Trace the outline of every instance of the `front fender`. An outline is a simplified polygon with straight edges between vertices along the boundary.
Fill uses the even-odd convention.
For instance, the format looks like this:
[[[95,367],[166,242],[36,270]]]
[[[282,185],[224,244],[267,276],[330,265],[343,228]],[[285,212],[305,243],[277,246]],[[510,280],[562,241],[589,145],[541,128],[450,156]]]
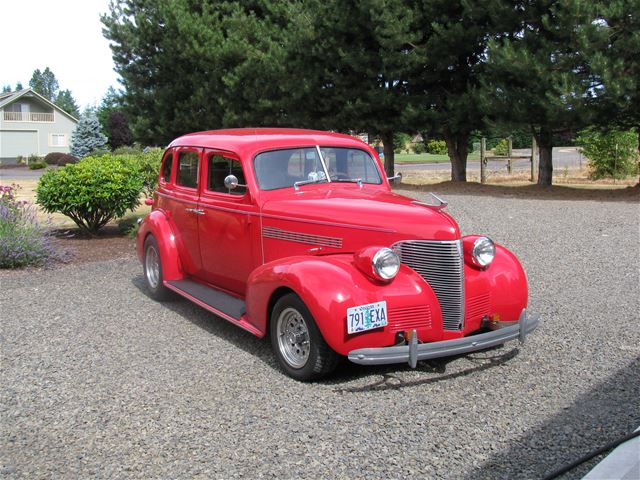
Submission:
[[[259,330],[266,333],[268,328],[269,302],[276,290],[283,287],[292,290],[301,298],[313,316],[325,340],[333,350],[344,355],[356,348],[394,345],[396,333],[415,328],[421,341],[436,341],[442,338],[442,318],[439,304],[431,287],[414,271],[403,265],[394,280],[389,283],[378,282],[369,278],[354,266],[352,255],[334,255],[318,257],[296,256],[271,262],[261,266],[250,275],[247,288],[246,305],[248,320]],[[387,327],[351,335],[347,334],[346,314],[349,307],[383,301],[387,301],[388,323]]]
[[[176,280],[184,278],[184,274],[181,265],[175,236],[168,219],[163,210],[156,209],[145,217],[139,227],[136,239],[136,246],[138,257],[142,263],[144,260],[144,243],[148,235],[152,234],[155,238],[158,244],[162,267],[163,277],[164,281]]]

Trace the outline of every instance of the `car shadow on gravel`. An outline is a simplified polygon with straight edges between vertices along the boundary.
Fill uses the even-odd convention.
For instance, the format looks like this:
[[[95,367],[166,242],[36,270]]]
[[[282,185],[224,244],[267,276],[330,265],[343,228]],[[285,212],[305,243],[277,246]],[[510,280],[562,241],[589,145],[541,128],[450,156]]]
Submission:
[[[361,366],[345,361],[338,372],[325,383],[332,384],[341,384],[350,382],[359,377],[369,376],[374,377],[372,382],[365,385],[339,387],[334,390],[338,393],[349,393],[370,392],[390,390],[396,390],[430,384],[462,377],[503,365],[516,357],[521,351],[516,347],[506,352],[495,352],[499,347],[495,347],[473,354],[467,354],[419,362],[415,370],[411,369],[407,365],[400,364],[381,366]],[[476,364],[472,367],[447,373],[447,365],[461,358]],[[402,373],[411,372],[411,380],[402,378]]]
[[[256,357],[275,370],[279,370],[271,351],[269,342],[267,338],[259,338],[212,313],[183,298],[176,294],[174,299],[162,303],[162,305],[205,331],[231,343],[235,346]],[[140,275],[132,279],[133,284],[141,293],[150,298],[146,289],[144,277]]]
[[[498,452],[481,466],[465,475],[464,480],[525,479],[542,478],[554,471],[609,443],[634,431],[640,424],[640,357],[624,367],[580,397],[558,414],[525,434],[507,450]],[[566,479],[581,478],[601,460],[602,455],[574,469],[560,478]]]

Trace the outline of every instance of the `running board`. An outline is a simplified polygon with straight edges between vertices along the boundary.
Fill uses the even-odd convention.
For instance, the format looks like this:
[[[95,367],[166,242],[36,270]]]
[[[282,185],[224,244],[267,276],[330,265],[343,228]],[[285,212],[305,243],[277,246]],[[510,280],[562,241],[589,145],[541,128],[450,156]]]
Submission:
[[[164,282],[165,286],[173,291],[195,303],[205,309],[233,323],[255,335],[261,337],[265,334],[259,330],[253,325],[246,321],[246,313],[245,302],[242,300],[219,290],[188,279],[182,280],[174,280]]]

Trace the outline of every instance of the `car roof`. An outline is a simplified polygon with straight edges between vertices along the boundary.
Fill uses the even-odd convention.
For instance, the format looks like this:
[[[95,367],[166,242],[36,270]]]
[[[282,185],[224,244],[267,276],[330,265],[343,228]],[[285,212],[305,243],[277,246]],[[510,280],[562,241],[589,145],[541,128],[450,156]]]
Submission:
[[[311,146],[316,145],[333,146],[370,147],[359,139],[350,135],[314,130],[286,128],[240,128],[236,129],[227,129],[198,132],[188,134],[175,139],[168,147],[176,147],[185,146],[211,148],[236,151],[240,153],[252,152],[264,150],[300,146]]]

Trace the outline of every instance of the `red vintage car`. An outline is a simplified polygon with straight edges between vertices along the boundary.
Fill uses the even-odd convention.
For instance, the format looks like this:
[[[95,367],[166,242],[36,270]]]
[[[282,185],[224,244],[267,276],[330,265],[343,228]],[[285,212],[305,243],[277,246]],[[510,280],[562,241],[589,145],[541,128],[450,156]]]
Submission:
[[[161,301],[176,293],[257,336],[269,335],[278,362],[286,373],[299,380],[316,379],[332,372],[342,357],[364,365],[408,362],[413,368],[419,360],[465,353],[523,338],[537,326],[539,315],[527,314],[527,281],[520,263],[512,253],[483,236],[461,236],[457,222],[443,210],[447,203],[435,195],[428,204],[393,193],[377,153],[370,146],[348,135],[297,129],[232,129],[187,134],[173,141],[165,152],[151,213],[141,222],[137,238],[137,250],[151,296]]]

